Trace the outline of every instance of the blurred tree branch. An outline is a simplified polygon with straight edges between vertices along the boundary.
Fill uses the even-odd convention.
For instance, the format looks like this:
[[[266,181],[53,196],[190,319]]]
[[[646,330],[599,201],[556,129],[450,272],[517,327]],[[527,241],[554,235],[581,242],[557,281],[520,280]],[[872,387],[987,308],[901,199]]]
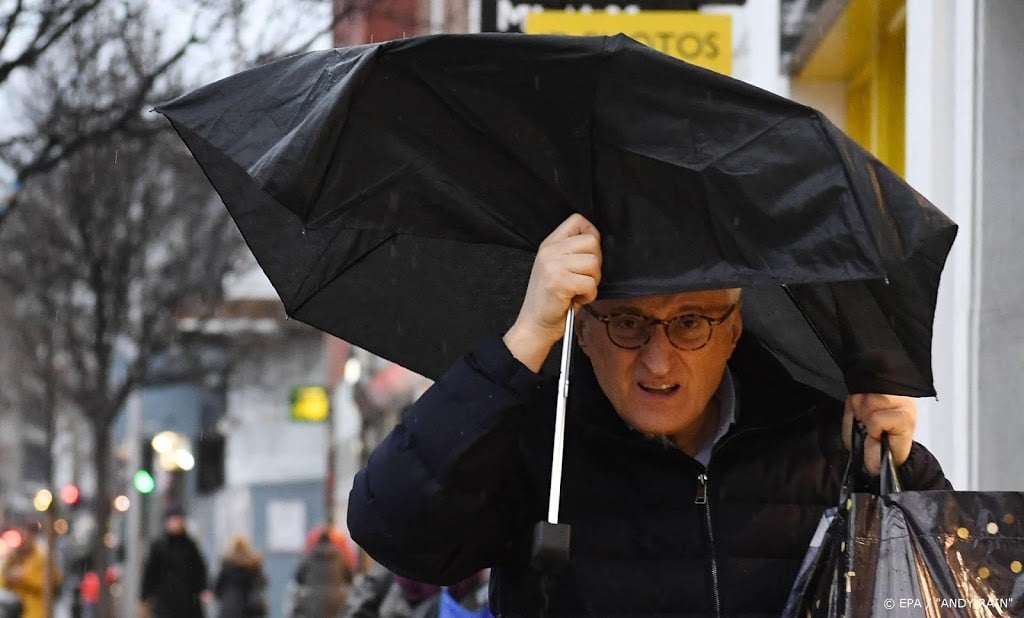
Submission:
[[[9,0],[2,5],[9,11],[0,25],[0,58],[10,58],[0,61],[0,84],[6,81],[13,71],[20,68],[31,68],[43,54],[100,5],[105,0],[68,0],[64,1],[26,0]]]
[[[181,73],[193,70],[196,56],[219,59],[221,65],[207,67],[214,77],[309,49],[341,22],[367,10],[374,3],[388,0],[353,0],[334,12],[332,0],[279,0],[267,10],[273,12],[273,20],[253,13],[255,2],[244,0],[187,0],[164,10],[175,15],[160,22],[146,16],[152,5],[124,0],[0,0],[0,14],[7,13],[0,23],[0,69],[0,87],[12,92],[11,80],[20,70],[31,85],[47,79],[53,99],[28,98],[26,112],[40,121],[0,137],[0,168],[7,167],[21,185],[48,171],[90,143],[118,133],[145,135],[170,129],[165,121],[145,117],[149,108],[183,93]],[[74,96],[76,81],[106,73],[120,76],[118,89],[91,91],[88,97]],[[0,211],[0,225],[19,205],[21,196],[14,194]],[[256,20],[263,25],[256,40],[246,40],[242,33]],[[151,49],[138,49],[138,42],[147,37],[162,43]],[[184,21],[185,31],[169,32]],[[312,23],[310,15],[323,17]],[[196,74],[189,78],[208,80]]]

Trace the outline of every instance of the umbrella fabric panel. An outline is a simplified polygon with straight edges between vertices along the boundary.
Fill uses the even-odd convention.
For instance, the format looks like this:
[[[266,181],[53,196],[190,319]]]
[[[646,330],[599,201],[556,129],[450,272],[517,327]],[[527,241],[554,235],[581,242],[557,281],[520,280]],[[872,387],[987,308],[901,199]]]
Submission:
[[[203,170],[220,195],[261,267],[274,286],[290,315],[323,286],[324,281],[329,281],[391,237],[392,233],[376,230],[347,230],[338,225],[309,230],[289,211],[252,181],[250,174],[203,138],[182,124],[174,124],[179,134],[203,166]]]
[[[404,63],[402,54],[384,54],[376,63],[377,70],[354,96],[345,137],[336,147],[334,167],[328,174],[320,196],[307,217],[312,226],[336,217],[349,227],[409,230],[418,235],[534,250],[548,232],[572,212],[585,208],[589,202],[590,176],[588,133],[574,127],[585,122],[569,93],[575,92],[566,62],[556,62],[535,77],[544,89],[515,96],[520,86],[515,74],[496,72],[502,65],[489,65],[489,73],[449,73],[431,64],[429,57],[414,65]],[[483,87],[498,74],[507,78],[503,90]],[[538,124],[539,117],[549,117],[557,129]]]
[[[603,298],[721,287],[738,287],[785,283],[808,283],[884,277],[884,272],[876,256],[864,253],[871,250],[871,238],[850,236],[835,209],[815,208],[793,209],[789,212],[766,212],[755,196],[740,195],[737,188],[724,182],[716,189],[707,174],[686,170],[624,152],[597,151],[595,177],[599,179],[594,217],[602,234],[604,269],[600,293]],[[782,198],[782,202],[795,202],[796,198]]]
[[[432,379],[440,377],[465,351],[466,342],[478,343],[510,327],[522,302],[533,261],[533,253],[478,245],[469,245],[410,236],[396,236],[324,286],[313,299],[294,311],[295,318],[323,329]]]

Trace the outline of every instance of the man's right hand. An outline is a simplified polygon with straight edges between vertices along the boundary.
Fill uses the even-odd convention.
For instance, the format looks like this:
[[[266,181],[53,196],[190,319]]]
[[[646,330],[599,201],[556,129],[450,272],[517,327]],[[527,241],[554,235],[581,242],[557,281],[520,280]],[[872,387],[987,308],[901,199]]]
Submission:
[[[595,226],[580,214],[573,214],[560,224],[541,244],[534,262],[526,294],[516,321],[504,336],[503,340],[513,356],[534,372],[538,372],[554,344],[563,337],[566,314],[571,308],[592,302],[596,297],[601,275],[602,258],[599,233]]]

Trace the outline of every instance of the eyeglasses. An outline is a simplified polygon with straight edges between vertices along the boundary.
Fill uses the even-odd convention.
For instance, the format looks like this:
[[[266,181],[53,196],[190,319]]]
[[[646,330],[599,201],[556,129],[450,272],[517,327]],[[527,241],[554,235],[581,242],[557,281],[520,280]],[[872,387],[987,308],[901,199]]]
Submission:
[[[732,305],[725,314],[718,318],[697,314],[686,314],[677,316],[667,320],[661,320],[641,315],[625,313],[603,315],[596,312],[588,305],[583,305],[584,309],[595,318],[605,324],[608,337],[616,346],[626,349],[638,349],[650,341],[654,326],[659,325],[663,326],[669,342],[678,349],[690,351],[701,349],[710,341],[713,333],[713,327],[722,323],[729,318],[739,303]]]

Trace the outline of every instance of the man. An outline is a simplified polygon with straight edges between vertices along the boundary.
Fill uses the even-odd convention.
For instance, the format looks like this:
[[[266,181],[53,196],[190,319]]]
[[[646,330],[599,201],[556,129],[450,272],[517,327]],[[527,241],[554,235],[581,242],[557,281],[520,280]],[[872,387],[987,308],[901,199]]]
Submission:
[[[448,584],[478,569],[492,566],[492,608],[499,616],[778,616],[823,510],[835,504],[848,453],[843,441],[855,419],[868,429],[867,472],[878,474],[879,440],[885,431],[906,488],[927,489],[947,486],[935,458],[912,441],[916,410],[911,398],[854,394],[844,403],[794,381],[757,342],[743,337],[740,290],[715,290],[635,298],[597,299],[602,257],[598,231],[583,217],[573,214],[540,245],[520,314],[503,339],[487,342],[461,360],[419,400],[357,476],[350,499],[349,526],[355,540],[388,568],[415,579]],[[530,566],[531,530],[546,515],[552,445],[554,384],[536,375],[553,345],[561,339],[566,311],[576,308],[579,349],[569,395],[560,518],[571,525],[571,557],[564,569],[539,572]]]
[[[155,618],[203,618],[202,604],[210,602],[212,595],[208,589],[206,564],[197,545],[187,533],[184,512],[181,508],[172,506],[165,511],[165,534],[155,539],[151,545],[144,567],[140,595],[140,615]]]

